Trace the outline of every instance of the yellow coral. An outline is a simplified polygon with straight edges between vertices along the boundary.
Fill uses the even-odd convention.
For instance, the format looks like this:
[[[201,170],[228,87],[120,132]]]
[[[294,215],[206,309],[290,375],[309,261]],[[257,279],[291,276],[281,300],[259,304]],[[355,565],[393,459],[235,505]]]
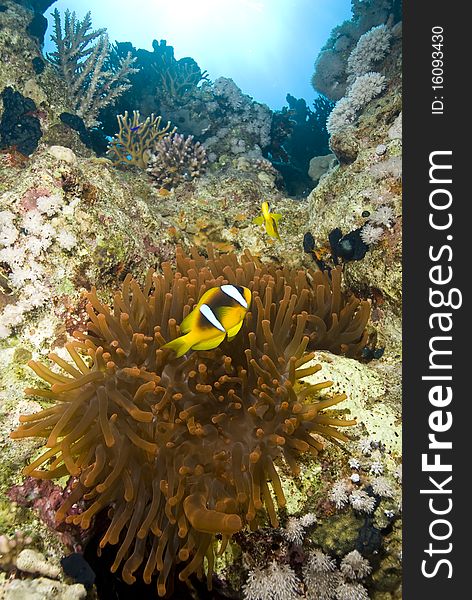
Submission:
[[[171,131],[170,128],[171,124],[169,120],[164,128],[160,129],[162,117],[152,114],[142,122],[139,111],[134,110],[132,119],[130,119],[126,110],[124,115],[118,115],[119,131],[115,137],[111,140],[107,153],[110,159],[116,164],[135,165],[144,170],[147,166],[150,151],[156,142],[161,140],[167,135],[172,135],[176,130],[175,126]]]

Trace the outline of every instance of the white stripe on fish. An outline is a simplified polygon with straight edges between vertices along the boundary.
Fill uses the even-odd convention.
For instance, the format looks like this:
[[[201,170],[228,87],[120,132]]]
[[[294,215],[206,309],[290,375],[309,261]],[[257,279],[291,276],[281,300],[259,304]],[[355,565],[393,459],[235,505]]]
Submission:
[[[242,307],[247,309],[248,305],[245,299],[236,287],[232,285],[221,285],[221,289],[224,293],[232,298],[239,303]]]
[[[226,332],[225,328],[223,326],[217,318],[210,307],[206,304],[202,304],[199,309],[201,314],[215,327],[221,331]]]

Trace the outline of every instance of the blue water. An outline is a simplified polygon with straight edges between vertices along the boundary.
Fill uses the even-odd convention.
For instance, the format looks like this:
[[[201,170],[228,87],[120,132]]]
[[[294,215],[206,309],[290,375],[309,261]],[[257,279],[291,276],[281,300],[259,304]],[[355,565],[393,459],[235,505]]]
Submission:
[[[132,0],[101,0],[95,3],[88,0],[59,0],[46,13],[51,23],[50,14],[55,7],[62,13],[67,9],[75,11],[80,19],[91,9],[94,28],[106,27],[111,41],[131,41],[135,47],[151,50],[152,39],[166,39],[174,48],[176,59],[191,55],[203,70],[207,70],[212,81],[220,76],[231,77],[243,91],[273,109],[280,109],[285,103],[286,93],[305,98],[309,105],[317,95],[310,84],[315,58],[334,27],[350,17],[350,0]],[[54,51],[49,29],[46,35],[45,51]]]

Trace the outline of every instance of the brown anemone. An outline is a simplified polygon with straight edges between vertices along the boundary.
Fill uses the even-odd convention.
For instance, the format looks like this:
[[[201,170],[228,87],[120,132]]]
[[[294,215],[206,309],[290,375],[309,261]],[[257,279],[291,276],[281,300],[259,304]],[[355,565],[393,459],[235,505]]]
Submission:
[[[323,447],[322,439],[346,440],[337,428],[354,424],[324,411],[346,398],[343,394],[319,398],[318,390],[330,386],[330,381],[309,387],[299,381],[320,369],[320,365],[306,366],[314,358],[307,346],[354,353],[362,346],[369,308],[354,298],[346,300],[340,290],[340,273],[334,270],[332,283],[324,274],[266,267],[246,253],[240,261],[233,255],[217,257],[209,248],[209,258],[178,252],[176,273],[169,264],[162,265],[162,274],[149,273],[143,289],[128,274],[111,307],[99,301],[95,289],[89,294],[87,334],[75,332],[75,340],[65,345],[73,362],[68,362],[53,353],[49,357],[59,369],[52,370],[37,361],[29,363],[38,376],[49,384],[48,389],[29,389],[26,393],[50,400],[52,405],[36,414],[20,416],[21,424],[11,437],[46,436],[47,451],[23,470],[25,474],[47,479],[70,475],[76,478],[75,488],[57,513],[57,518],[88,528],[95,514],[108,508],[110,523],[99,545],[118,545],[112,572],[120,568],[124,580],[132,585],[137,569],[148,584],[157,573],[157,591],[161,597],[170,590],[174,566],[181,562],[179,576],[184,582],[193,572],[202,575],[206,557],[208,586],[211,582],[215,534],[222,534],[221,553],[231,535],[248,525],[254,529],[266,513],[272,525],[277,526],[276,504],[281,508],[286,501],[275,463],[283,458],[295,475],[299,472],[297,457],[306,452],[316,455]],[[254,301],[238,337],[211,351],[190,352],[179,360],[161,346],[180,334],[178,325],[206,289],[227,282],[250,286]],[[79,498],[87,500],[87,509],[80,514],[67,515]]]

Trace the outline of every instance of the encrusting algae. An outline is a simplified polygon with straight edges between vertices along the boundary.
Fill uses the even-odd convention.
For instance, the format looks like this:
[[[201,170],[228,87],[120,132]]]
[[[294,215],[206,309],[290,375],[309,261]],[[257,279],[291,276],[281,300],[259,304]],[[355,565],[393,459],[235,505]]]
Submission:
[[[340,270],[333,270],[331,282],[323,272],[289,270],[263,264],[247,252],[239,259],[233,254],[217,257],[209,246],[207,259],[193,249],[190,257],[178,250],[176,272],[165,262],[161,274],[149,272],[143,288],[128,274],[121,291],[114,296],[113,308],[100,302],[94,289],[89,294],[87,333],[75,332],[75,340],[66,345],[72,364],[52,353],[48,356],[62,372],[31,360],[30,367],[50,386],[46,389],[28,389],[26,393],[48,399],[52,405],[36,414],[20,416],[21,424],[11,437],[47,437],[46,452],[24,469],[24,474],[48,480],[69,475],[74,478],[74,490],[57,512],[57,520],[89,528],[95,515],[107,508],[110,522],[99,546],[117,545],[112,571],[120,570],[125,583],[133,584],[137,570],[147,584],[156,576],[159,597],[171,592],[174,570],[183,582],[194,573],[203,576],[205,557],[208,588],[212,579],[215,534],[221,534],[220,554],[231,536],[247,525],[255,530],[266,512],[272,526],[279,526],[272,491],[280,508],[286,501],[275,463],[283,458],[294,474],[299,473],[298,456],[306,451],[316,456],[323,447],[322,440],[347,440],[337,428],[352,425],[356,422],[336,418],[325,411],[345,399],[344,393],[320,399],[317,392],[332,385],[329,381],[310,386],[302,385],[303,378],[319,370],[321,366],[304,366],[314,357],[313,349],[323,348],[356,356],[366,342],[365,328],[371,305],[341,294]],[[208,289],[227,284],[245,286],[252,292],[252,303],[237,337],[211,350],[190,352],[178,359],[164,344],[179,337],[179,325]],[[70,514],[71,507],[83,498],[87,503],[84,513]]]

